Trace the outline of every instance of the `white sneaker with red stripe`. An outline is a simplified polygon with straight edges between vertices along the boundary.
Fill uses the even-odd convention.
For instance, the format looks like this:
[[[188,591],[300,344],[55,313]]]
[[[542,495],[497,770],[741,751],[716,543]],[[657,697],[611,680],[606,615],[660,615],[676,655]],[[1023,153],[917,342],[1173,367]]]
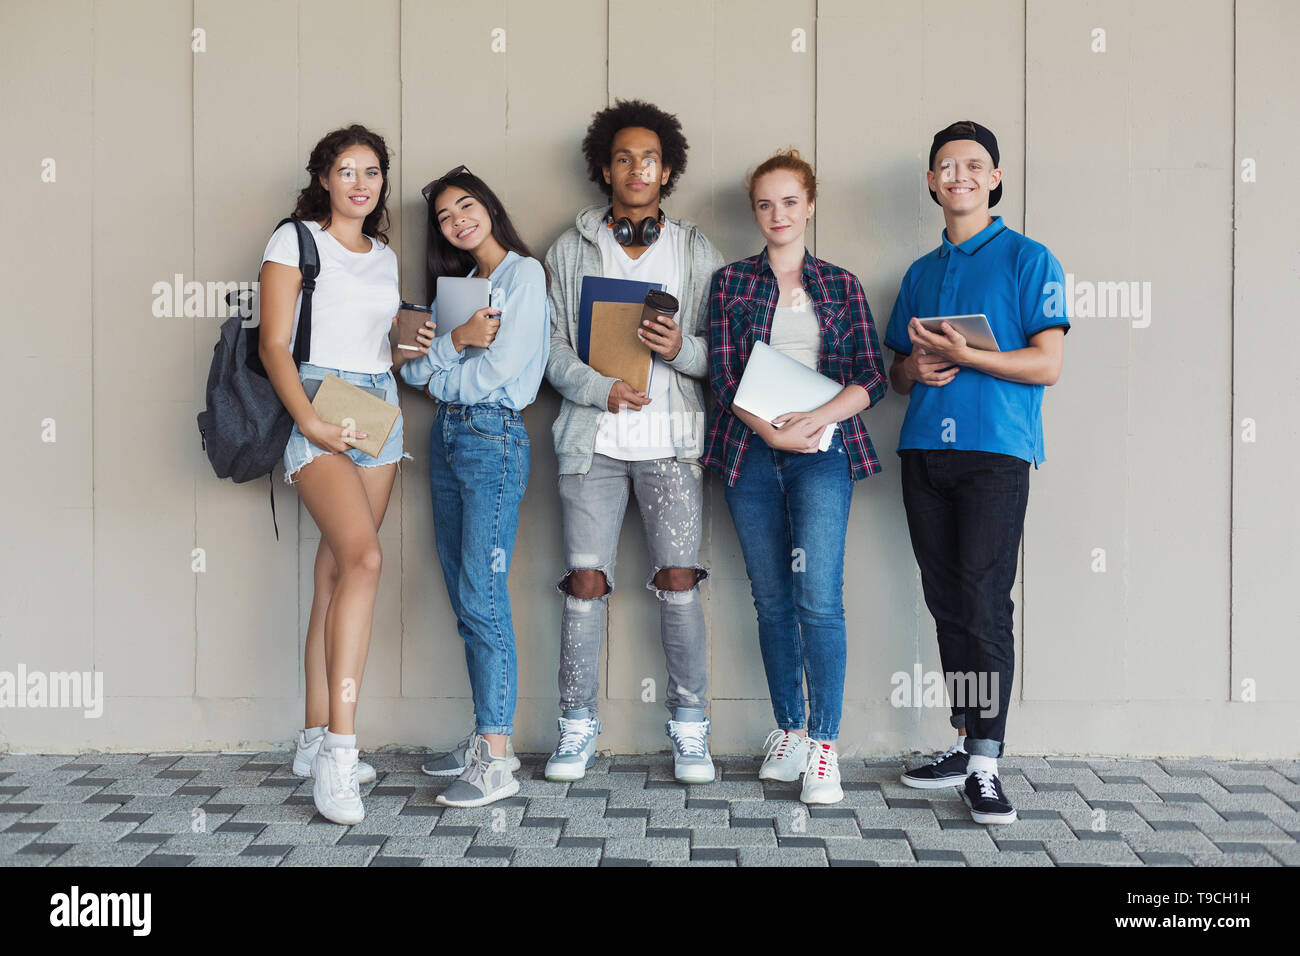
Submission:
[[[771,732],[765,742],[766,755],[758,773],[759,779],[791,782],[799,779],[807,764],[808,748],[808,738],[778,729]]]
[[[800,798],[802,802],[810,804],[831,804],[841,801],[844,797],[838,765],[838,755],[830,743],[810,740],[808,758],[804,774],[804,780]]]

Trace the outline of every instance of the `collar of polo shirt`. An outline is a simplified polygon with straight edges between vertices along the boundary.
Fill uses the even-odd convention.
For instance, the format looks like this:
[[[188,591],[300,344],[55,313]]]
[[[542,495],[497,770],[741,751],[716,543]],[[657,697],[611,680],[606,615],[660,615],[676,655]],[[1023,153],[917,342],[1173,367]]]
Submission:
[[[981,231],[960,244],[952,244],[948,238],[946,228],[942,231],[939,257],[945,257],[954,249],[968,256],[973,256],[1006,228],[1001,216],[992,216],[992,222]]]

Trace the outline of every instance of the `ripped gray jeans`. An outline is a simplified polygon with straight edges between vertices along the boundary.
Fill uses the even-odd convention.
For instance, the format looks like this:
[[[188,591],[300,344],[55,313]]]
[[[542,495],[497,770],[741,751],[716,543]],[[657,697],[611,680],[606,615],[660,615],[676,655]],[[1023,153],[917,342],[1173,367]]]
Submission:
[[[559,482],[567,570],[556,586],[565,596],[561,628],[560,697],[565,712],[587,707],[592,717],[596,716],[601,650],[605,639],[609,596],[614,590],[614,568],[620,532],[630,492],[636,495],[652,565],[645,584],[659,599],[662,642],[669,681],[663,699],[671,715],[677,707],[707,708],[707,670],[706,631],[698,585],[709,573],[697,563],[702,524],[702,470],[698,464],[684,464],[671,457],[642,461],[624,461],[595,453],[588,473],[560,475]],[[608,589],[602,597],[585,600],[570,595],[567,586],[572,570],[593,569],[603,571]],[[654,576],[663,568],[694,569],[696,583],[687,590],[665,590],[655,587]]]

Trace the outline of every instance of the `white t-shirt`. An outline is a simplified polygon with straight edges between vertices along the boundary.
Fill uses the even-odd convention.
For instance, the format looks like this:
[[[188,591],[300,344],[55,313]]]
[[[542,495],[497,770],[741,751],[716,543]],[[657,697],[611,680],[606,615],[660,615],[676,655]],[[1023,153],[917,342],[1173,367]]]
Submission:
[[[809,301],[805,299],[805,306],[801,309],[789,306],[777,306],[774,312],[769,341],[770,346],[783,352],[814,371],[818,370],[821,341],[819,321]]]
[[[655,353],[648,393],[651,403],[639,410],[624,409],[617,413],[604,412],[598,424],[594,452],[622,460],[649,460],[673,456],[669,378],[674,372],[666,361]],[[661,283],[665,291],[680,299],[681,266],[678,260],[679,227],[666,217],[660,238],[636,259],[632,259],[614,239],[610,229],[602,223],[597,232],[604,277],[656,283]]]
[[[312,299],[310,353],[307,360],[312,364],[349,371],[379,374],[390,370],[392,363],[388,334],[401,301],[398,276],[398,259],[391,248],[372,238],[370,251],[362,254],[350,251],[313,221],[304,221],[316,241],[320,266]],[[299,245],[294,223],[285,223],[272,234],[261,261],[271,261],[297,268],[299,264]],[[296,340],[302,297],[300,291],[295,307],[290,351]]]

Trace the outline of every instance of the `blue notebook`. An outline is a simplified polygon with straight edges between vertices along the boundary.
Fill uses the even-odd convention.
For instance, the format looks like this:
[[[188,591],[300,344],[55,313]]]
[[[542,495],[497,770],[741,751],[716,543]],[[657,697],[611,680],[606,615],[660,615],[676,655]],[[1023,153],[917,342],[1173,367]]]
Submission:
[[[582,278],[580,298],[577,352],[581,361],[589,364],[590,329],[593,302],[641,303],[650,290],[663,290],[663,284],[587,275]]]

